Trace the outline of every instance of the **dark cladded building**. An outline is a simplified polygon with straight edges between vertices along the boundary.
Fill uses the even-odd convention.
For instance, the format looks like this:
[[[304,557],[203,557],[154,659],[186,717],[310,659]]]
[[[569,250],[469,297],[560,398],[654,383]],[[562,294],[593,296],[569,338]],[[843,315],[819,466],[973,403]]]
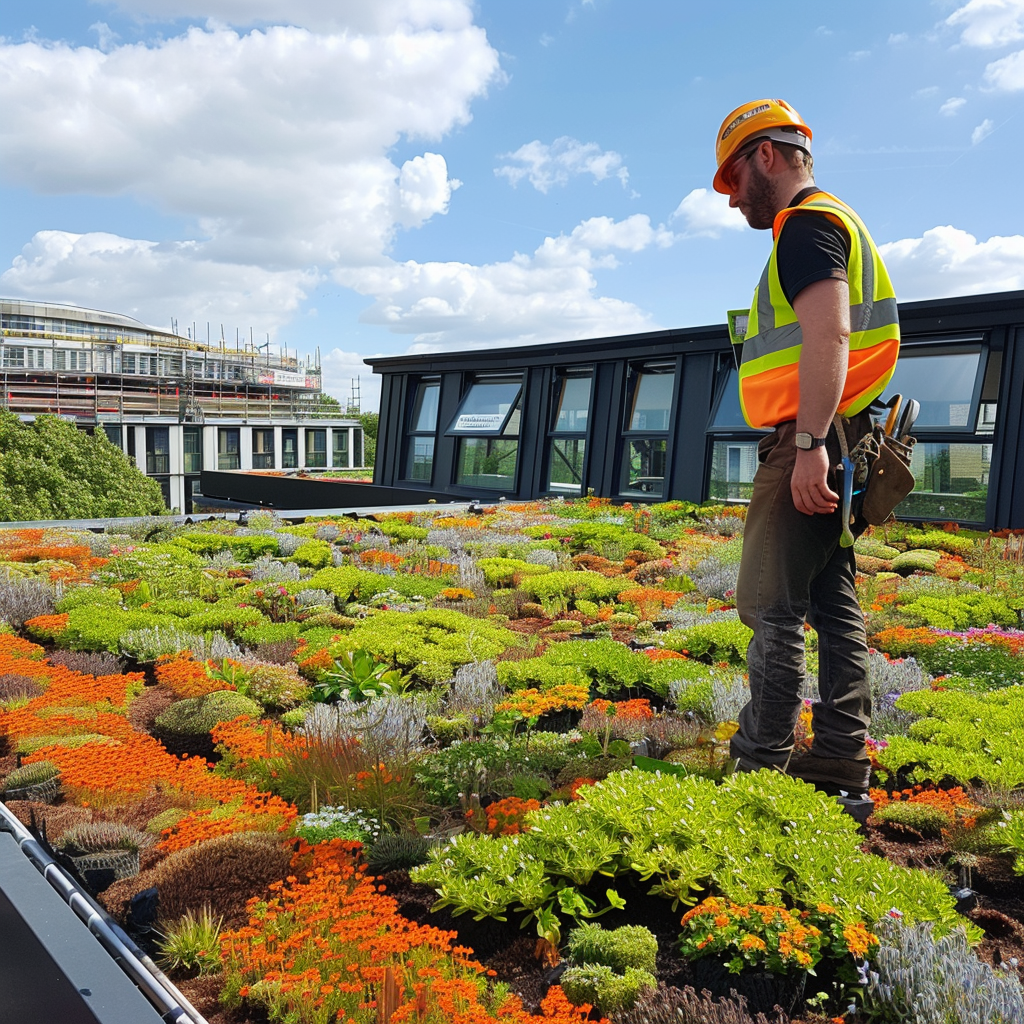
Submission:
[[[624,501],[743,499],[749,497],[759,434],[744,424],[738,401],[736,373],[727,327],[719,325],[543,345],[367,359],[383,378],[375,485],[487,500],[594,494]],[[1024,291],[900,304],[903,349],[888,395],[898,392],[921,401],[913,468],[918,487],[899,509],[900,517],[983,525],[994,529],[1024,527]]]

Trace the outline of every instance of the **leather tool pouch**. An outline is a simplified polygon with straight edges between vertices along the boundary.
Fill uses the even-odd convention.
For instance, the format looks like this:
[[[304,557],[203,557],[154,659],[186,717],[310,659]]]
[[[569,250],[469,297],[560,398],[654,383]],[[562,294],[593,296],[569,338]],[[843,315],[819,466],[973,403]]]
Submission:
[[[909,466],[913,446],[904,444],[876,428],[878,443],[878,453],[870,465],[860,515],[869,525],[882,525],[891,518],[897,505],[913,491],[915,480]]]

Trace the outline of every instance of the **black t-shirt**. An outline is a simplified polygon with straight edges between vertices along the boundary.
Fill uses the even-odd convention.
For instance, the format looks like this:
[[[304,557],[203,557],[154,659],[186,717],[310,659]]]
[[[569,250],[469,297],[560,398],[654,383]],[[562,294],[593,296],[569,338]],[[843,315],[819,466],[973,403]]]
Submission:
[[[780,284],[790,306],[803,289],[818,280],[829,279],[847,280],[847,269],[850,253],[850,239],[846,228],[817,212],[809,211],[803,214],[797,213],[789,216],[779,236],[777,246],[777,262]],[[809,196],[823,190],[810,186],[798,193],[789,204],[795,206]]]

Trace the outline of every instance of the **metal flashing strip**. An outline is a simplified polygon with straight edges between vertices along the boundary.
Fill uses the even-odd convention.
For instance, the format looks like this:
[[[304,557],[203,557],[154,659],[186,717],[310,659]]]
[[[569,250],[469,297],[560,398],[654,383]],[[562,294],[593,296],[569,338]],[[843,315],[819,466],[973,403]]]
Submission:
[[[17,817],[0,800],[0,831],[11,835],[24,855],[63,901],[85,925],[101,946],[154,1008],[165,1024],[207,1024],[205,1018],[196,1010],[157,966],[67,873],[29,832]]]

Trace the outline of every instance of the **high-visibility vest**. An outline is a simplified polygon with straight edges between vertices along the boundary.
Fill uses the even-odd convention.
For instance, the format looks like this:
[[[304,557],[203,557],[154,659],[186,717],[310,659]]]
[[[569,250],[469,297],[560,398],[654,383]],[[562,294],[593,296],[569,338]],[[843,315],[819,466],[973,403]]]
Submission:
[[[802,346],[802,333],[797,317],[780,284],[777,263],[777,250],[780,233],[789,216],[814,210],[845,226],[850,238],[850,253],[847,266],[851,326],[848,368],[838,412],[850,416],[862,411],[883,392],[893,373],[899,351],[900,337],[896,300],[889,275],[873,241],[858,215],[834,196],[817,191],[797,206],[780,211],[773,224],[773,249],[754,294],[745,337],[735,340],[744,342],[739,377],[740,401],[746,423],[755,428],[773,427],[797,416],[799,401],[798,364]]]

